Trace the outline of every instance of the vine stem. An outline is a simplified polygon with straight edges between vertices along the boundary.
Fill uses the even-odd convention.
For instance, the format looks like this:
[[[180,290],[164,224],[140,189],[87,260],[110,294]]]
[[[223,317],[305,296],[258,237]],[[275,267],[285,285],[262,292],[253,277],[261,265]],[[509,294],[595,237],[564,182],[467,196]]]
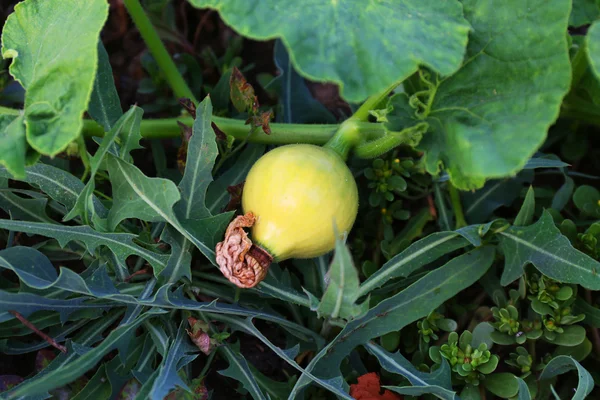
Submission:
[[[251,143],[274,144],[304,143],[320,145],[327,143],[334,135],[340,126],[336,124],[302,124],[270,123],[271,134],[267,135],[261,130],[255,130],[249,135],[250,127],[242,120],[213,116],[212,120],[223,132],[240,140],[248,139]],[[147,139],[174,138],[181,137],[180,129],[177,123],[179,121],[188,125],[193,124],[193,119],[189,117],[143,120],[141,121],[141,135]],[[386,128],[380,123],[356,122],[353,124],[363,137],[370,139],[375,139],[385,136]],[[93,120],[85,119],[83,123],[83,136],[95,136],[102,137],[105,133],[103,128]]]
[[[450,183],[448,185],[451,202],[453,210],[455,215],[456,221],[456,229],[463,228],[461,227],[467,226],[458,189]]]
[[[402,81],[397,81],[382,91],[374,95],[369,97],[355,112],[350,119],[357,121],[367,121],[370,115],[370,111],[375,109]]]
[[[199,104],[193,93],[181,75],[178,69],[153,26],[149,18],[145,12],[139,0],[122,0],[127,9],[140,34],[160,68],[165,74],[167,81],[175,94],[179,98],[188,98],[196,104]]]

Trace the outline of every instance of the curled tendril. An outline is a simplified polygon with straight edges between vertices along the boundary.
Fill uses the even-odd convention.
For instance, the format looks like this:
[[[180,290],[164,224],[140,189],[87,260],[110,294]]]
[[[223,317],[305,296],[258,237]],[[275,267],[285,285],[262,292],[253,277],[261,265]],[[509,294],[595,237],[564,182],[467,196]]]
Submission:
[[[218,243],[216,247],[216,260],[219,267],[224,276],[238,287],[243,288],[252,288],[262,281],[266,275],[273,258],[268,252],[252,243],[244,229],[252,226],[255,222],[256,218],[252,213],[248,213],[237,217],[229,224],[223,241]]]

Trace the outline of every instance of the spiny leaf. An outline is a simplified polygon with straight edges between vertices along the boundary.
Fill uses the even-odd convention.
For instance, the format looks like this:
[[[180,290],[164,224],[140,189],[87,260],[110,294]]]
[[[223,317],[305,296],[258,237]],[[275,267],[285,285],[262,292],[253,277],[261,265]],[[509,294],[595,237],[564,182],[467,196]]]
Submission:
[[[16,195],[8,189],[0,189],[0,207],[14,219],[50,223],[54,223],[53,219],[50,219],[46,213],[47,199],[45,198],[41,198],[27,199]]]
[[[91,170],[90,177],[88,182],[77,198],[75,205],[64,218],[65,222],[82,215],[84,220],[88,225],[95,210],[93,206],[92,197],[95,187],[95,176],[109,151],[115,149],[115,144],[120,137],[130,137],[127,133],[133,130],[137,130],[139,136],[140,125],[143,113],[142,109],[136,106],[132,106],[129,111],[121,117],[103,139],[94,155],[89,162]],[[121,149],[126,151],[126,146]]]
[[[261,390],[245,358],[240,354],[233,351],[228,345],[227,345],[219,349],[225,356],[229,363],[229,367],[225,370],[219,371],[220,374],[231,378],[241,382],[243,386],[251,395],[254,400],[265,400],[267,399]]]
[[[360,102],[371,94],[380,92],[395,82],[402,81],[416,71],[419,65],[426,65],[443,75],[450,75],[459,68],[467,41],[469,26],[463,17],[460,3],[454,0],[448,1],[396,0],[374,3],[367,7],[350,0],[310,3],[300,0],[281,2],[274,0],[251,3],[232,0],[189,0],[195,7],[208,7],[218,10],[222,18],[242,35],[259,40],[281,38],[288,48],[290,56],[301,75],[314,80],[334,82],[340,84],[343,96],[351,102]],[[387,55],[388,62],[380,62],[382,55]],[[307,42],[306,37],[314,38]]]
[[[191,353],[197,352],[197,348],[191,345],[187,336],[185,327],[186,321],[182,321],[179,327],[176,338],[172,341],[165,359],[160,368],[159,373],[154,382],[151,391],[150,398],[154,400],[163,400],[168,393],[173,389],[177,387],[190,391],[189,389],[179,376],[178,371],[196,358],[197,354],[192,356]]]
[[[436,88],[431,94],[434,98],[430,108],[426,112],[431,129],[423,138],[419,146],[424,150],[427,171],[436,175],[442,163],[454,185],[462,189],[473,189],[482,187],[486,179],[510,176],[519,171],[544,141],[548,130],[558,116],[561,101],[570,88],[571,76],[566,36],[571,0],[551,0],[540,3],[534,0],[506,0],[500,8],[491,0],[463,0],[464,15],[473,28],[470,33],[465,62],[460,70],[452,76],[435,82]]]
[[[193,134],[188,144],[187,161],[183,178],[179,185],[181,192],[181,200],[176,207],[176,211],[181,220],[196,220],[209,217],[212,215],[205,204],[206,191],[209,185],[212,181],[212,170],[216,157],[218,153],[215,138],[215,134],[211,126],[212,109],[212,105],[208,96],[198,106],[196,112],[196,117],[193,127]]]
[[[328,274],[329,281],[327,287],[318,307],[317,312],[320,317],[326,317],[335,319],[340,318],[347,320],[362,314],[368,310],[368,299],[364,301],[362,305],[356,304],[359,293],[358,291],[360,282],[357,269],[354,265],[350,252],[343,240],[338,238],[335,245],[335,253]]]
[[[575,283],[592,290],[600,290],[600,263],[574,248],[566,237],[562,235],[560,231],[555,225],[551,215],[546,210],[541,218],[535,224],[525,227],[511,227],[504,231],[499,233],[500,247],[503,251],[506,260],[501,280],[502,285],[505,286],[522,276],[524,265],[531,263],[546,276],[564,283]]]
[[[90,0],[82,2],[78,0],[40,1],[27,0],[16,5],[14,12],[8,17],[2,32],[2,57],[13,59],[9,69],[10,73],[26,90],[24,119],[25,119],[27,142],[40,153],[52,156],[60,152],[79,135],[82,125],[82,114],[87,108],[92,89],[97,67],[97,45],[100,32],[108,15],[108,3],[104,0]],[[1,148],[0,154],[9,149]]]
[[[63,248],[71,241],[76,241],[84,243],[88,251],[93,254],[96,249],[100,246],[106,246],[113,252],[118,259],[124,262],[129,255],[136,255],[141,257],[148,261],[152,266],[159,268],[167,263],[168,255],[158,254],[132,243],[135,235],[123,233],[101,233],[94,230],[88,226],[72,226],[20,221],[16,221],[0,219],[0,229],[4,229],[49,237],[56,239]]]
[[[476,282],[489,268],[494,260],[495,252],[493,247],[484,246],[451,260],[443,266],[431,272],[401,292],[381,302],[363,316],[347,323],[338,336],[316,355],[309,365],[306,370],[322,378],[332,378],[340,375],[339,366],[343,358],[347,356],[356,346],[366,343],[373,338],[381,336],[389,332],[399,330],[410,323],[429,314],[433,310],[445,301]],[[291,394],[295,395],[310,381],[302,375]]]

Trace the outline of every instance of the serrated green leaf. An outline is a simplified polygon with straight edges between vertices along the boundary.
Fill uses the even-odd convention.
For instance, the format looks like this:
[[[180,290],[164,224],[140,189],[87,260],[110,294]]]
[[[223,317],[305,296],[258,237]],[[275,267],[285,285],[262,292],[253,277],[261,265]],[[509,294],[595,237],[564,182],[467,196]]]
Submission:
[[[327,378],[338,376],[340,363],[356,346],[367,343],[374,337],[378,337],[388,332],[400,330],[408,324],[426,316],[446,300],[476,282],[487,270],[491,265],[495,256],[495,250],[491,247],[484,246],[455,258],[439,268],[431,272],[401,292],[382,301],[365,315],[349,322],[333,341],[317,354],[306,369],[317,376]],[[306,377],[301,376],[292,393],[295,394],[305,386],[308,382]]]
[[[340,398],[351,400],[353,399],[342,388],[341,384],[342,380],[337,378],[325,380],[315,376],[297,364],[295,358],[298,353],[298,346],[288,350],[283,350],[275,345],[262,334],[254,325],[251,317],[245,319],[235,318],[223,315],[215,314],[210,314],[212,318],[228,323],[233,329],[241,331],[254,336],[260,340],[272,350],[276,354],[297,370],[301,372],[306,379],[330,391]],[[290,396],[294,396],[293,390]],[[322,343],[319,343],[319,349]]]
[[[46,215],[47,198],[41,198],[27,199],[16,195],[9,189],[0,189],[0,207],[14,219],[49,223],[53,223],[55,222]]]
[[[569,20],[569,25],[575,27],[579,27],[585,25],[590,24],[600,17],[600,5],[598,0],[572,0],[572,7]]]
[[[252,166],[265,152],[265,146],[257,144],[248,144],[246,148],[241,153],[235,163],[209,185],[206,194],[206,206],[211,214],[213,215],[223,209],[227,204],[229,196],[226,188],[243,182],[248,172]]]
[[[109,400],[111,393],[111,384],[108,382],[106,374],[106,367],[103,363],[94,375],[77,395],[72,398],[72,400]]]
[[[191,281],[191,242],[187,241],[178,231],[167,225],[161,236],[161,240],[169,244],[171,248],[171,253],[168,261],[164,269],[155,269],[154,272],[155,276],[162,281],[168,283],[174,283],[184,277]]]
[[[25,159],[27,150],[26,131],[23,115],[14,115],[0,114],[0,165],[4,165],[11,175],[17,178],[23,177],[26,163]]]
[[[364,295],[381,286],[391,279],[402,277],[408,277],[412,272],[444,255],[456,250],[467,246],[469,242],[457,233],[453,232],[436,232],[412,244],[405,250],[388,261],[376,272],[367,279],[360,287],[360,295]]]
[[[189,0],[196,7],[208,7],[218,10],[224,21],[245,36],[259,40],[282,38],[299,73],[305,77],[315,80],[340,83],[343,97],[352,102],[362,101],[368,96],[382,91],[394,83],[403,80],[416,71],[419,65],[426,65],[442,75],[450,75],[459,68],[467,41],[469,26],[463,17],[459,1],[390,0],[363,6],[350,0],[337,0],[325,3],[296,0],[283,3],[268,1],[253,3],[236,0]],[[380,62],[383,54],[388,55],[387,62]],[[315,39],[308,41],[304,39],[309,36]]]
[[[123,114],[117,91],[115,86],[113,74],[108,55],[102,41],[98,41],[98,65],[88,109],[89,115],[104,128],[104,132],[109,132],[117,121]]]
[[[25,169],[25,176],[16,180],[26,182],[39,188],[51,198],[71,210],[75,205],[78,197],[85,185],[77,178],[68,172],[50,165],[38,163]],[[102,217],[106,217],[108,211],[97,198],[93,195],[94,207],[97,213]],[[0,166],[0,176],[7,178],[16,179],[11,177],[8,170]]]
[[[40,153],[53,156],[65,149],[68,144],[79,136],[82,125],[82,116],[88,105],[97,68],[97,45],[100,32],[108,15],[108,3],[104,0],[91,0],[83,2],[78,0],[42,1],[26,0],[15,6],[15,11],[8,17],[2,32],[2,57],[13,59],[9,69],[10,73],[26,89],[25,104],[25,121],[27,142]],[[8,149],[2,148],[0,153],[4,153]]]
[[[535,194],[534,190],[532,186],[530,186],[527,192],[526,196],[522,205],[514,221],[514,226],[527,226],[531,224],[533,220],[534,216],[535,208]]]
[[[539,380],[544,380],[549,379],[555,376],[563,374],[571,370],[577,370],[579,381],[575,392],[571,400],[583,400],[590,394],[594,387],[594,381],[589,372],[574,359],[568,356],[559,356],[552,359],[546,366],[539,377]]]
[[[275,44],[274,53],[274,62],[279,71],[277,77],[272,80],[266,88],[271,89],[275,89],[278,94],[282,109],[282,113],[276,113],[277,122],[294,123],[335,123],[336,120],[332,113],[320,102],[314,98],[307,86],[305,80],[296,70],[293,65],[285,46],[281,40],[277,40]]]
[[[129,111],[122,116],[114,125],[112,129],[105,135],[94,155],[89,162],[91,170],[89,180],[77,198],[75,205],[63,219],[68,221],[81,215],[85,223],[89,224],[95,212],[93,200],[92,196],[95,189],[95,176],[109,151],[114,148],[116,141],[121,137],[129,137],[132,131],[137,131],[139,136],[140,125],[143,113],[142,109],[136,106],[132,106]],[[121,147],[123,152],[128,148],[126,147]],[[123,153],[122,157],[128,153]]]
[[[183,177],[179,185],[181,193],[181,200],[176,206],[176,212],[182,221],[203,219],[212,216],[205,203],[206,192],[209,185],[212,181],[212,169],[218,153],[215,134],[211,126],[212,108],[210,97],[206,97],[198,106],[196,110],[196,118],[193,125],[193,134],[188,144],[187,160]]]
[[[540,3],[533,0],[507,0],[499,8],[493,0],[463,0],[464,14],[472,26],[464,66],[456,73],[438,83],[429,115],[430,132],[424,135],[419,147],[424,150],[427,171],[437,175],[441,163],[448,172],[454,185],[461,189],[472,189],[482,187],[486,179],[510,176],[522,168],[546,138],[547,130],[558,116],[561,101],[570,88],[571,75],[566,36],[571,0],[551,0]]]
[[[549,212],[545,211],[540,219],[534,224],[527,227],[511,227],[504,231],[499,233],[500,246],[505,256],[505,264],[501,280],[502,285],[505,286],[522,276],[524,265],[531,263],[543,274],[560,282],[579,284],[584,287],[593,290],[600,290],[600,263],[574,248],[566,237],[562,235],[556,226]]]
[[[163,400],[168,393],[177,387],[189,391],[189,389],[178,374],[179,370],[195,359],[197,355],[190,355],[194,352],[198,353],[198,349],[191,344],[188,338],[185,327],[188,321],[183,320],[180,325],[175,339],[171,342],[164,361],[161,365],[159,372],[154,382],[150,393],[149,398],[153,400]]]
[[[419,371],[407,360],[398,352],[394,353],[390,353],[386,351],[381,347],[372,342],[368,342],[365,347],[368,351],[377,358],[382,368],[389,372],[401,375],[407,379],[413,386],[405,387],[385,387],[395,392],[406,395],[417,396],[428,393],[433,394],[437,397],[442,399],[453,400],[455,397],[455,393],[452,389],[449,364],[444,360],[439,369],[431,373],[426,373]]]
[[[137,245],[133,241],[137,236],[124,233],[101,233],[94,230],[88,226],[74,226],[60,225],[0,219],[0,229],[4,229],[49,237],[56,239],[63,248],[71,241],[75,241],[84,243],[88,251],[93,254],[99,246],[106,246],[113,252],[118,259],[124,262],[129,255],[136,255],[141,257],[148,261],[151,265],[164,268],[167,262],[168,255],[158,254]]]
[[[519,196],[526,183],[530,183],[533,179],[534,174],[530,171],[523,171],[515,177],[510,179],[494,180],[489,181],[479,190],[472,192],[463,192],[461,196],[463,201],[465,217],[469,223],[483,223],[488,221],[496,209],[502,206],[510,206]]]
[[[137,328],[143,321],[154,315],[152,312],[148,312],[129,324],[120,326],[111,331],[105,339],[94,348],[89,350],[75,360],[64,365],[60,368],[54,369],[46,373],[37,375],[32,379],[20,385],[9,393],[12,397],[39,395],[43,394],[50,390],[64,385],[73,381],[97,364],[107,353],[116,348],[120,340],[129,335],[134,335]]]
[[[232,350],[228,344],[219,349],[225,356],[229,363],[229,367],[225,370],[219,371],[219,374],[232,378],[240,382],[243,386],[255,400],[267,400],[258,383],[254,377],[248,363],[242,355]]]
[[[324,317],[336,319],[340,318],[348,320],[358,316],[368,310],[368,299],[361,305],[356,304],[359,292],[358,292],[360,281],[357,269],[354,265],[350,252],[343,240],[338,238],[335,245],[335,253],[328,272],[328,282],[327,287],[318,307],[317,312],[320,317]]]
[[[212,263],[216,265],[214,250],[206,245],[203,241],[186,230],[177,219],[173,210],[173,205],[180,200],[180,194],[178,189],[172,181],[167,179],[146,177],[137,167],[109,154],[108,159],[108,168],[113,189],[113,205],[108,216],[109,227],[112,229],[125,218],[137,218],[145,221],[158,222],[167,222],[179,231],[185,238],[193,243]]]

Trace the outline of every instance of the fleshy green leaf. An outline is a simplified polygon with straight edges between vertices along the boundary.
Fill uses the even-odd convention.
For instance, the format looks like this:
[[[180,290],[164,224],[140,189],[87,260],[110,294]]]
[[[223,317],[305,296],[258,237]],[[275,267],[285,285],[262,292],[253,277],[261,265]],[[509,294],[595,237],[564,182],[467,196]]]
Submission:
[[[107,53],[102,41],[98,41],[98,65],[92,93],[89,104],[88,111],[91,117],[103,127],[105,132],[109,132],[117,121],[123,114],[120,102],[114,81],[112,70]]]
[[[368,342],[365,347],[368,351],[377,358],[382,368],[389,372],[401,375],[407,379],[413,386],[401,387],[388,387],[386,388],[398,393],[407,395],[416,396],[422,395],[428,393],[433,394],[437,397],[442,399],[453,400],[455,397],[455,393],[452,389],[449,364],[444,361],[439,369],[431,373],[426,373],[419,371],[407,360],[398,352],[394,353],[390,353],[372,342]]]
[[[534,224],[527,227],[511,227],[504,231],[499,233],[500,245],[506,259],[501,281],[502,285],[505,286],[522,276],[524,265],[531,263],[545,275],[560,282],[575,283],[592,290],[600,290],[600,263],[574,248],[566,237],[562,235],[555,225],[551,215],[546,210],[541,218]]]
[[[97,68],[97,45],[100,32],[108,15],[108,3],[104,0],[89,0],[83,2],[79,0],[41,1],[26,0],[15,6],[15,11],[8,17],[2,32],[2,57],[13,59],[9,70],[12,76],[26,89],[25,108],[24,116],[25,120],[27,142],[40,153],[53,156],[65,149],[67,145],[79,135],[82,125],[82,116],[88,105]],[[1,148],[0,154],[9,149]]]
[[[485,388],[495,395],[501,398],[511,398],[514,396],[516,396],[519,391],[519,384],[516,376],[511,373],[493,373],[495,374],[488,375],[484,381]]]
[[[598,218],[600,217],[600,191],[594,187],[587,185],[583,185],[578,187],[575,191],[573,195],[573,201],[576,207],[584,214],[591,217]]]
[[[521,169],[546,138],[547,130],[557,117],[562,99],[569,89],[571,77],[566,35],[571,0],[551,0],[540,3],[530,0],[506,0],[501,8],[492,0],[463,0],[464,14],[472,26],[465,63],[457,73],[439,82],[428,118],[431,129],[423,138],[419,147],[426,151],[427,170],[433,174],[438,173],[440,162],[448,172],[453,183],[461,189],[481,188],[486,179],[511,176]]]
[[[565,356],[558,356],[553,359],[547,364],[539,378],[541,380],[549,379],[555,376],[563,374],[571,370],[577,370],[579,381],[575,392],[573,396],[572,400],[583,400],[590,394],[594,387],[594,381],[590,373],[575,360],[571,357]]]
[[[518,400],[531,400],[531,394],[527,385],[525,381],[517,376],[518,388]]]
[[[368,308],[368,299],[361,305],[356,304],[359,294],[358,290],[360,282],[357,269],[354,265],[350,252],[343,240],[338,238],[336,241],[334,256],[328,274],[329,281],[327,287],[318,307],[317,312],[320,317],[326,317],[335,319],[340,318],[348,320],[353,318],[365,312]]]
[[[339,83],[344,97],[353,102],[362,101],[368,96],[382,91],[395,82],[403,80],[415,72],[419,65],[426,65],[442,75],[450,75],[458,69],[463,57],[469,29],[468,23],[464,20],[460,3],[455,0],[448,1],[396,0],[373,3],[367,6],[348,0],[336,0],[329,2],[307,2],[300,0],[282,2],[272,1],[250,2],[235,0],[189,0],[196,7],[208,7],[218,10],[224,21],[244,36],[259,40],[281,38],[286,45],[296,68],[301,75],[310,79]]]

